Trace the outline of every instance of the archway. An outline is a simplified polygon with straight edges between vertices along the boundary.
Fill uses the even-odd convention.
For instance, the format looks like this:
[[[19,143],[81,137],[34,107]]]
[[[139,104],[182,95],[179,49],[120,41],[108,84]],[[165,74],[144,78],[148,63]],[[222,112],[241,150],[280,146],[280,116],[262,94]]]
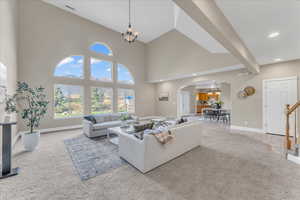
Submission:
[[[230,84],[224,81],[208,80],[199,81],[186,84],[180,87],[177,92],[177,117],[180,117],[184,115],[191,115],[202,116],[202,109],[207,108],[213,107],[215,103],[219,103],[222,102],[222,109],[231,110],[231,89]],[[207,99],[200,98],[200,94],[207,94],[204,95]]]

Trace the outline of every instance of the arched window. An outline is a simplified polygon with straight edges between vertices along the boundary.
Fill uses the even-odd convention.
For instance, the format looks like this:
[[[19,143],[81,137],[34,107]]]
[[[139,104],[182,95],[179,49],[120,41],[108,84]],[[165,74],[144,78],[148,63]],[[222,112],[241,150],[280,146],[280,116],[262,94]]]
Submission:
[[[83,79],[84,59],[84,57],[82,56],[71,56],[62,60],[56,67],[54,72],[54,76],[57,77],[78,78]]]
[[[127,67],[114,61],[115,59],[111,50],[108,46],[102,43],[95,43],[88,47],[90,51],[85,55],[76,55],[70,56],[62,60],[56,67],[54,71],[54,76],[55,78],[53,95],[54,113],[53,115],[55,119],[61,119],[73,117],[81,117],[85,114],[98,114],[118,112],[123,113],[123,112],[134,113],[135,111],[135,100],[134,79]],[[89,94],[89,96],[85,96],[85,94]]]
[[[117,67],[118,74],[118,78],[117,79],[119,83],[128,84],[134,84],[134,80],[129,70],[128,69],[128,68],[121,64],[118,64]]]
[[[108,56],[112,56],[113,54],[111,50],[107,45],[100,43],[94,43],[94,44],[90,46],[90,50],[98,54],[103,54]]]
[[[0,62],[0,104],[3,103],[4,103],[7,87],[7,69],[5,65]]]
[[[6,87],[7,85],[7,69],[5,65],[0,62],[0,86]]]

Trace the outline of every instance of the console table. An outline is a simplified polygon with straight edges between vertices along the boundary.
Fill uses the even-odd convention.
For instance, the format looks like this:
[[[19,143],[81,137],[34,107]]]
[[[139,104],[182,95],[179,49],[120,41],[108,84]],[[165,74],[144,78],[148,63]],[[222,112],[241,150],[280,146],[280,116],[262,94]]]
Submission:
[[[2,126],[2,170],[0,175],[0,179],[1,179],[13,176],[18,174],[19,168],[11,168],[11,162],[12,146],[11,142],[12,138],[12,125],[14,125],[17,123],[15,122],[5,122],[1,123],[0,121],[0,126]]]

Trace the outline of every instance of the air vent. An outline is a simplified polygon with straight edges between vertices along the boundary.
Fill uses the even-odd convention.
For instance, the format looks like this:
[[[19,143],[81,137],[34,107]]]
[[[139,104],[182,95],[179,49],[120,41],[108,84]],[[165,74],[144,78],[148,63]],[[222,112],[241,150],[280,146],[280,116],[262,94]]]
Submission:
[[[65,5],[65,7],[73,11],[77,10],[73,7],[69,5]]]

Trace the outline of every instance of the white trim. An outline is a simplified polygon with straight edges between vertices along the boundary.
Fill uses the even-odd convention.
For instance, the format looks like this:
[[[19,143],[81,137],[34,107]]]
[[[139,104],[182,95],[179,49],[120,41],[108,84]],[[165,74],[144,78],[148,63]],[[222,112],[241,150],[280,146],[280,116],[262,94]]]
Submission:
[[[297,82],[297,100],[298,98],[298,94],[299,96],[298,92],[299,88],[298,87],[298,76],[290,76],[292,77],[287,77],[271,79],[264,79],[263,82],[263,86],[262,91],[263,89],[262,98],[263,102],[262,103],[263,119],[262,118],[263,122],[262,120],[263,125],[263,129],[261,129],[265,132],[267,132],[267,127],[265,126],[266,122],[266,108],[265,110],[266,102],[266,83],[271,81],[275,81],[292,80],[296,80]],[[298,112],[296,118],[297,120],[298,118]],[[284,135],[286,134],[281,134]]]
[[[54,128],[42,129],[36,130],[43,134],[44,133],[48,133],[62,131],[68,130],[79,129],[83,127],[82,125],[73,125],[75,126],[70,126],[60,127]],[[28,131],[22,131],[20,132],[18,133],[20,134],[22,134]]]
[[[55,132],[69,130],[79,129],[83,127],[82,125],[75,125],[73,126],[69,126],[53,128],[46,129],[42,129],[38,130],[41,134]],[[21,137],[21,135],[25,133],[26,132],[28,131],[21,131],[19,132],[18,132],[14,138],[12,143],[12,147],[14,148],[16,144]]]
[[[264,133],[263,129],[253,128],[249,127],[245,127],[239,126],[231,125],[231,130],[237,130],[251,132],[260,133]]]
[[[276,81],[289,80],[293,80],[298,79],[298,76],[292,76],[290,77],[277,78],[273,79],[264,79],[263,82],[272,81]]]
[[[21,137],[21,133],[17,133],[13,138],[12,145],[12,147],[13,149],[20,138]]]
[[[242,65],[235,65],[237,66],[232,66],[226,67],[210,70],[199,72],[194,73],[190,74],[175,76],[171,78],[163,78],[159,80],[150,80],[147,82],[152,83],[157,83],[165,81],[169,81],[174,80],[188,78],[194,78],[198,76],[208,75],[211,74],[223,72],[233,71],[246,68]]]
[[[287,159],[288,160],[300,165],[300,157],[299,156],[295,156],[290,154],[288,154]]]

